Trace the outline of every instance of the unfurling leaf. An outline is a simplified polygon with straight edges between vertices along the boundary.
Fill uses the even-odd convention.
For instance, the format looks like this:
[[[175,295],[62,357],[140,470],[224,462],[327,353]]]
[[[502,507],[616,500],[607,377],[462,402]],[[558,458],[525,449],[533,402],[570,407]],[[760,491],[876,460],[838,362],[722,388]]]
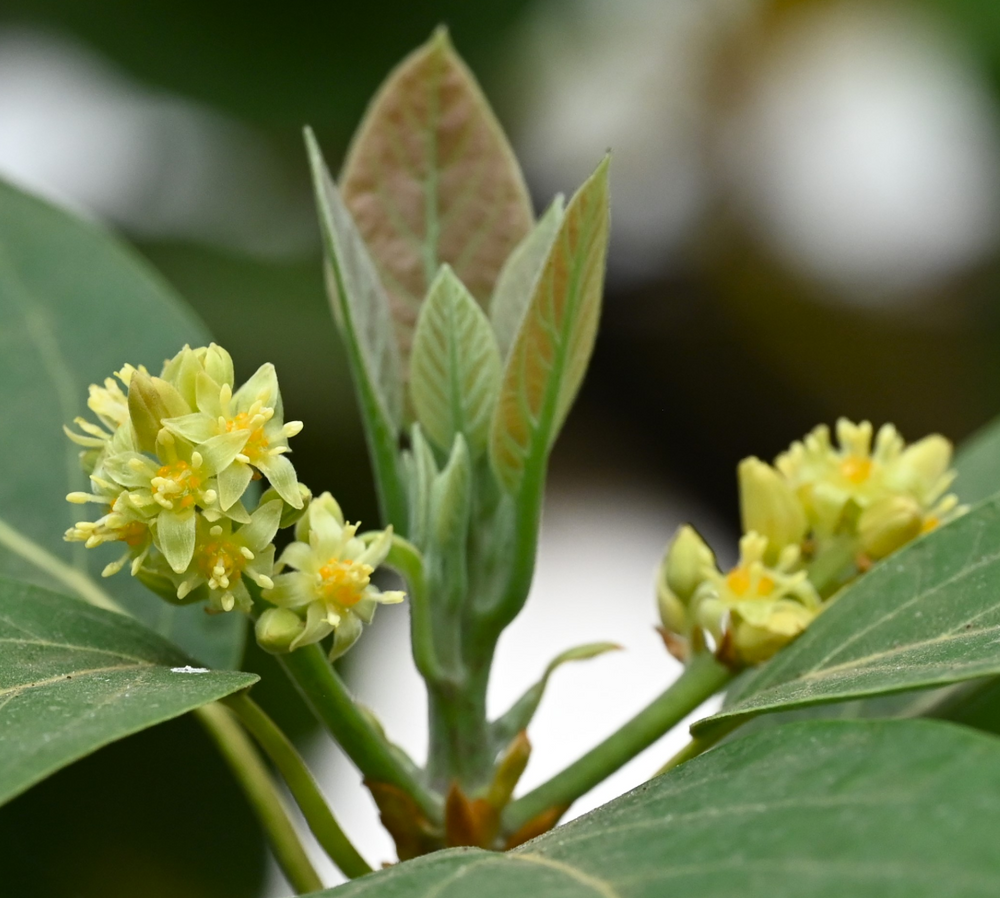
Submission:
[[[620,650],[622,646],[607,642],[580,645],[563,652],[550,662],[539,681],[534,684],[516,701],[514,705],[491,725],[491,736],[498,750],[504,747],[521,732],[526,729],[538,708],[550,677],[556,669],[567,662],[587,660],[608,652]]]
[[[359,400],[373,463],[383,515],[399,529],[407,524],[406,503],[397,454],[397,440],[402,421],[403,391],[398,349],[393,331],[388,300],[368,251],[329,173],[312,132],[307,129],[305,135],[313,177],[328,270],[328,286],[335,319],[340,329]]]
[[[490,423],[500,386],[501,364],[499,352],[489,323],[484,313],[448,265],[442,267],[431,287],[417,324],[411,360],[410,391],[416,415],[427,435],[442,449],[449,450],[457,433],[464,435],[473,457],[480,455],[486,446]]]
[[[517,161],[494,115],[475,80],[441,28],[392,72],[376,95],[349,150],[341,179],[344,198],[373,254],[390,297],[403,357],[407,357],[420,305],[440,265],[448,262],[479,303],[486,304],[505,259],[531,227],[533,218],[530,201]]]
[[[253,684],[259,677],[248,672],[206,670],[193,665],[190,658],[161,637],[130,618],[27,584],[0,578],[0,758],[0,805],[59,769],[113,741],[172,718]]]
[[[495,472],[506,489],[513,494],[519,489],[527,465],[542,466],[568,413],[586,371],[593,347],[601,308],[609,224],[608,161],[607,157],[573,197],[563,218],[506,363],[500,397],[491,426],[490,455]]]
[[[489,307],[489,314],[501,355],[505,360],[514,342],[522,320],[534,294],[535,286],[540,276],[564,216],[564,197],[558,194],[545,213],[513,251],[501,270]]]

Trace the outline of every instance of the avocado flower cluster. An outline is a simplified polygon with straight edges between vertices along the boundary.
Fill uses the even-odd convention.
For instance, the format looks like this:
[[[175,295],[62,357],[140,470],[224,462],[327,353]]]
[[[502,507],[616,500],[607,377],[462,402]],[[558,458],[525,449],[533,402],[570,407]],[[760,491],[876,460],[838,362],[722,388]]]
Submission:
[[[952,446],[942,435],[931,435],[907,446],[895,427],[886,423],[875,434],[871,424],[838,420],[835,445],[827,426],[819,425],[801,441],[796,441],[770,465],[754,456],[741,461],[738,471],[743,532],[737,564],[723,573],[711,549],[691,526],[682,526],[666,550],[656,582],[663,637],[671,653],[685,662],[696,652],[709,650],[734,669],[761,663],[801,633],[845,585],[876,562],[912,540],[966,511],[949,490],[956,474],[951,468]]]

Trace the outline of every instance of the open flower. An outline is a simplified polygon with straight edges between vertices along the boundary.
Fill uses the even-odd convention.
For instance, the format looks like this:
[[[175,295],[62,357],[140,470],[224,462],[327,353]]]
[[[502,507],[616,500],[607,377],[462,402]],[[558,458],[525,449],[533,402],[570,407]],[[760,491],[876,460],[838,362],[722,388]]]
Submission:
[[[265,476],[281,497],[294,508],[302,508],[303,499],[293,466],[284,456],[289,450],[288,439],[302,430],[301,422],[284,422],[282,403],[274,366],[266,363],[234,394],[231,381],[219,383],[206,369],[194,373],[197,412],[164,419],[163,424],[171,433],[199,447],[223,436],[232,435],[241,443],[233,459],[218,472],[219,500],[224,511],[230,508],[245,491],[256,470]]]
[[[798,569],[800,554],[797,546],[787,546],[773,567],[764,563],[768,540],[760,534],[749,532],[740,539],[740,562],[727,573],[712,571],[694,593],[691,603],[694,622],[712,637],[720,657],[739,666],[761,663],[805,630],[821,608],[821,601],[805,570]]]
[[[175,578],[177,599],[182,600],[203,585],[209,588],[209,606],[211,610],[227,612],[235,609],[248,612],[252,607],[252,600],[243,578],[248,578],[262,588],[272,588],[275,548],[272,543],[280,522],[283,506],[279,499],[264,503],[254,511],[247,523],[237,526],[229,518],[213,522],[199,518],[197,539],[189,566],[181,575]]]
[[[306,514],[296,526],[296,540],[285,549],[279,561],[279,568],[292,568],[274,577],[274,586],[264,592],[264,598],[280,608],[294,611],[305,621],[302,629],[287,645],[289,651],[321,640],[334,631],[335,635],[331,655],[332,660],[344,654],[361,635],[363,623],[370,623],[377,605],[402,602],[406,594],[400,591],[381,591],[371,583],[371,576],[388,555],[392,540],[392,528],[361,537],[356,536],[358,525],[345,523],[340,507],[328,492],[312,501]]]

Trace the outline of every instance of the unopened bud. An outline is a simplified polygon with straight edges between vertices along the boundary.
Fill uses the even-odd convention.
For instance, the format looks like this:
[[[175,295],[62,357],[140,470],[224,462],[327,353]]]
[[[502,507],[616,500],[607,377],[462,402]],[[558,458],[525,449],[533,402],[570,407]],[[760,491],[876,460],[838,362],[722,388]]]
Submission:
[[[871,558],[875,560],[882,558],[897,550],[920,534],[923,523],[921,507],[915,499],[907,495],[897,495],[884,498],[875,502],[862,512],[858,521],[858,533],[862,550]]]
[[[143,371],[137,370],[131,375],[128,394],[128,405],[129,413],[141,450],[149,452],[155,451],[157,437],[161,429],[163,419],[184,415],[190,412],[190,408],[176,388],[166,381],[157,377],[152,377]]]
[[[263,612],[257,622],[255,628],[256,639],[261,648],[272,654],[283,654],[289,652],[291,644],[303,631],[305,627],[305,622],[291,610],[283,608],[272,608]]]
[[[773,561],[784,547],[801,543],[808,529],[808,521],[802,504],[784,478],[771,466],[755,457],[748,457],[739,464],[738,473],[742,524],[744,532],[756,532],[766,537],[769,544],[768,557]]]
[[[947,476],[952,454],[952,444],[941,435],[932,434],[908,446],[893,463],[887,472],[887,484],[896,490],[908,492],[921,501],[930,501],[946,489],[952,478]]]

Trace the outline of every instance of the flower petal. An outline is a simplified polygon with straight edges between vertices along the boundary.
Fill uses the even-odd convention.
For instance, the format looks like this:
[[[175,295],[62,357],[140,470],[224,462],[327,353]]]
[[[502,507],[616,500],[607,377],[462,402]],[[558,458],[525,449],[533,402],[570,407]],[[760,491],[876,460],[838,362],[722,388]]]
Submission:
[[[252,468],[245,463],[235,462],[222,469],[217,475],[220,507],[227,512],[244,494],[253,476]]]
[[[298,488],[297,477],[293,465],[283,454],[275,456],[265,456],[256,462],[255,466],[266,476],[271,484],[285,502],[296,509],[301,509],[303,505],[303,498]]]
[[[195,444],[203,443],[219,434],[218,420],[202,413],[194,413],[173,418],[164,418],[161,423],[172,433]]]
[[[335,630],[334,641],[329,655],[331,662],[342,656],[354,645],[362,634],[363,626],[359,617],[353,613],[348,612],[343,618]]]
[[[265,503],[253,512],[251,516],[251,522],[240,528],[238,535],[243,543],[254,552],[262,551],[264,547],[271,543],[279,526],[282,510],[282,502],[276,499]]]
[[[306,623],[303,631],[290,645],[290,650],[293,651],[302,646],[319,642],[333,631],[333,626],[327,619],[327,610],[322,602],[315,601],[307,608]]]
[[[183,573],[190,565],[194,552],[196,528],[196,515],[194,509],[185,509],[180,511],[164,510],[158,516],[156,526],[157,544],[174,573]]]
[[[204,460],[205,467],[209,475],[213,475],[223,471],[231,465],[243,448],[249,436],[249,431],[243,430],[234,431],[220,434],[199,445],[198,449]]]

